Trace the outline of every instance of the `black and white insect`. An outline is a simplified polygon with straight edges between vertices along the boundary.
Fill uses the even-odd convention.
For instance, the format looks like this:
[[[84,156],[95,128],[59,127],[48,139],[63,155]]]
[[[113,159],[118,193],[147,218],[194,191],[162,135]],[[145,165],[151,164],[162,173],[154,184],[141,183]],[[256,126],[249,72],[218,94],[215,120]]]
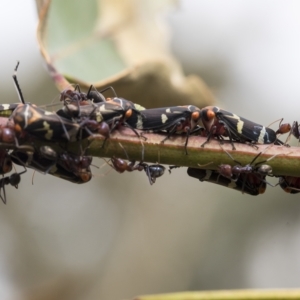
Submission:
[[[254,196],[264,193],[266,187],[266,183],[262,182],[260,178],[252,178],[252,181],[244,181],[245,177],[245,174],[241,174],[239,177],[234,180],[232,178],[228,178],[220,175],[220,174],[217,170],[213,170],[193,168],[189,167],[187,170],[188,176],[198,179],[202,182],[207,182],[219,185],[236,190],[240,192]],[[254,184],[253,179],[257,179]]]
[[[279,140],[277,138],[276,132],[270,128],[264,126],[256,123],[232,113],[219,108],[215,106],[209,106],[201,109],[201,119],[203,126],[207,132],[207,140],[202,146],[202,147],[209,141],[211,137],[216,137],[220,139],[224,137],[228,137],[232,145],[232,149],[235,150],[235,145],[234,147],[233,141],[244,143],[259,144],[277,144],[282,145],[283,143]]]
[[[148,132],[162,132],[167,133],[167,136],[161,141],[162,143],[168,139],[173,135],[178,134],[186,134],[186,140],[184,146],[185,151],[187,155],[187,148],[189,136],[197,129],[200,121],[200,110],[198,107],[191,105],[185,106],[179,106],[159,108],[141,110],[137,118],[128,119],[128,124],[134,128]]]
[[[60,117],[68,119],[80,124],[85,129],[91,133],[99,133],[103,135],[108,139],[111,133],[118,127],[123,126],[130,128],[138,137],[140,137],[139,133],[133,127],[128,124],[128,119],[136,119],[140,112],[141,107],[123,98],[118,97],[103,99],[106,101],[90,101],[88,94],[80,93],[76,92],[74,96],[65,103],[64,107],[57,111],[57,113]]]
[[[71,182],[79,184],[86,183],[92,179],[92,173],[90,167],[92,160],[92,156],[79,155],[75,155],[64,151],[58,154],[54,149],[49,146],[42,146],[37,149],[33,152],[35,153],[15,150],[10,154],[14,163],[33,169],[44,174],[49,174]]]

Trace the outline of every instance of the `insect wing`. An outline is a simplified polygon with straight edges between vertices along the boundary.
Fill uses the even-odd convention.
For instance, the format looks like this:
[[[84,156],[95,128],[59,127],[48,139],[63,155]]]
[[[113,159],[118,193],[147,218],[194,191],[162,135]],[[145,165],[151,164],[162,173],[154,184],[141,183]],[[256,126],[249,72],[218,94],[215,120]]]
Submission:
[[[185,120],[191,116],[191,111],[188,110],[187,107],[175,106],[177,107],[166,107],[162,108],[148,109],[141,111],[141,118],[137,124],[135,128],[145,130],[151,130],[156,131],[167,130],[178,123]],[[127,121],[131,126],[130,120]]]
[[[74,141],[77,139],[77,135],[80,128],[78,124],[70,121],[61,117],[54,113],[46,111],[40,108],[33,106],[29,104],[21,105],[13,112],[13,118],[15,125],[16,130],[20,131],[24,130],[30,134],[38,138],[54,141]]]
[[[204,181],[220,185],[229,188],[245,193],[250,195],[255,196],[260,194],[258,188],[250,185],[246,181],[243,188],[243,177],[239,178],[235,181],[220,175],[218,171],[214,170],[210,170],[194,168],[189,167],[187,170],[188,175],[191,177],[198,179],[202,182]]]
[[[97,120],[97,116],[102,115],[103,121],[104,121],[109,124],[112,123],[117,120],[121,119],[124,115],[125,112],[122,106],[109,102],[102,102],[104,103],[95,104],[97,105],[96,109],[92,115],[90,117],[91,119],[96,120]]]
[[[233,138],[239,141],[253,141],[262,144],[268,144],[276,142],[276,133],[271,129],[258,124],[244,118],[236,115],[230,112],[221,109],[215,114],[219,120],[223,121],[230,131]]]

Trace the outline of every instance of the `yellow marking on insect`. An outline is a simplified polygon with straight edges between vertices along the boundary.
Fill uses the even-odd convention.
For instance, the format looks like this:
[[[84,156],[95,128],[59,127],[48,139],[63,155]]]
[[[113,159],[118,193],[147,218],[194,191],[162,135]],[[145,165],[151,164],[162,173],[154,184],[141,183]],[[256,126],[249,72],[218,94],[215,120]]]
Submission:
[[[50,115],[54,115],[54,113],[48,111],[44,111],[44,114],[49,116]]]
[[[135,103],[134,105],[135,109],[137,109],[139,111],[145,110],[145,107],[144,107],[140,105]]]
[[[137,118],[136,128],[139,129],[143,129],[143,121],[142,116],[138,115]]]
[[[100,109],[98,110],[102,111],[106,111],[105,105],[100,105]]]
[[[244,125],[244,121],[241,120],[240,117],[234,114],[231,115],[233,116],[228,116],[228,115],[225,117],[233,119],[237,121],[236,128],[237,126],[237,132],[240,134],[242,134],[242,130]]]
[[[44,121],[43,123],[44,129],[48,132],[45,134],[45,138],[49,140],[51,140],[53,136],[53,130],[51,130],[49,122],[48,124],[47,121]]]
[[[96,110],[96,120],[99,124],[102,120],[103,122],[103,117],[100,111],[98,110]]]
[[[265,126],[262,126],[258,140],[258,143],[264,144],[264,137],[266,133],[266,130]]]
[[[162,123],[164,124],[168,119],[167,115],[163,114],[161,116]]]
[[[204,178],[202,179],[205,180],[209,180],[212,174],[212,170],[206,170],[206,173]]]
[[[50,127],[50,124],[46,121],[44,121],[43,124],[43,128],[37,129],[34,131],[46,131],[46,133],[44,137],[46,138],[44,139],[51,140],[53,136],[53,131]]]
[[[10,110],[10,105],[8,104],[2,104],[3,108],[3,110]]]
[[[14,110],[9,108],[9,104],[2,104],[1,106],[4,108],[1,108],[0,115],[2,117],[7,117],[11,116],[11,115],[13,111]]]

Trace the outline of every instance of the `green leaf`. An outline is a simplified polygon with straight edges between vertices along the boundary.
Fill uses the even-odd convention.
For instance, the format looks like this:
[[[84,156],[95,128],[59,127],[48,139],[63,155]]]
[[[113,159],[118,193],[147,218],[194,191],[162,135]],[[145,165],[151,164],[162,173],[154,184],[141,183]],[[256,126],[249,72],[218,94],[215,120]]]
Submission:
[[[168,1],[155,0],[141,1],[98,1],[94,0],[84,1],[59,0],[45,1],[38,0],[37,4],[39,11],[38,41],[42,54],[46,61],[50,73],[60,92],[69,87],[69,81],[80,84],[87,89],[92,83],[99,89],[112,85],[119,95],[147,107],[170,106],[189,104],[193,104],[199,107],[209,105],[213,102],[213,98],[208,88],[197,76],[191,75],[186,77],[183,73],[179,64],[169,51],[169,34],[167,25],[161,15],[169,5]]]

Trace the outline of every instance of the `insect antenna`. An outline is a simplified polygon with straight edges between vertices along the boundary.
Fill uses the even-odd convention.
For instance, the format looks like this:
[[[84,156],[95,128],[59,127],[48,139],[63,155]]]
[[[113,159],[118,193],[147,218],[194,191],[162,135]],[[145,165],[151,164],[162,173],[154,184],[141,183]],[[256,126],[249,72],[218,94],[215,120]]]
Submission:
[[[21,62],[17,61],[17,64],[14,70],[14,73],[12,77],[14,82],[15,87],[20,101],[21,103],[25,104],[25,101],[20,87],[19,83],[17,79],[17,70],[20,63]]]

